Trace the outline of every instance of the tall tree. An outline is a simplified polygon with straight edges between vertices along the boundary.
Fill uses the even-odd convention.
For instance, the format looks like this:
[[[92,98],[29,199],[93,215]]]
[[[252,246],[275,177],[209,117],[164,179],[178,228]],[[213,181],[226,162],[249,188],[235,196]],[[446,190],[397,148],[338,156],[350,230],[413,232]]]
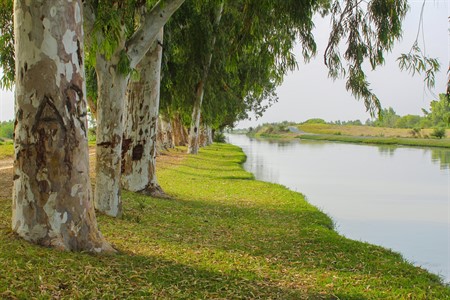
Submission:
[[[136,69],[138,73],[139,79],[135,80],[131,79],[128,85],[127,102],[127,110],[123,142],[122,159],[122,185],[125,189],[150,195],[160,197],[165,195],[157,181],[156,174],[156,150],[157,124],[159,112],[159,105],[160,83],[163,34],[163,29],[158,36],[142,61],[138,64]]]
[[[213,52],[216,42],[216,37],[218,33],[224,5],[224,0],[219,1],[221,2],[216,3],[213,9],[212,29],[211,35],[207,37],[206,42],[207,50],[206,48],[206,53],[199,53],[199,55],[205,54],[203,60],[201,60],[200,65],[201,72],[200,79],[197,83],[195,89],[195,97],[191,119],[191,123],[188,140],[188,153],[193,154],[197,154],[199,149],[199,135],[200,127],[201,109],[205,90],[205,86],[207,79],[213,56]]]
[[[124,126],[125,100],[127,84],[131,70],[137,66],[148,51],[160,30],[176,10],[180,7],[184,0],[162,0],[156,3],[145,15],[136,30],[134,30],[134,19],[130,21],[128,11],[134,12],[136,8],[134,5],[145,5],[145,2],[135,1],[108,1],[85,1],[85,7],[87,14],[87,26],[90,37],[91,50],[95,55],[95,66],[97,74],[98,95],[97,112],[96,185],[94,197],[96,208],[102,212],[111,216],[121,216],[122,210],[120,191],[122,140]],[[133,33],[128,36],[127,31]]]
[[[83,44],[83,24],[82,1],[49,0],[44,2],[23,0],[15,0],[14,8],[16,48],[16,82],[15,107],[16,119],[14,145],[15,150],[12,229],[22,237],[35,243],[67,250],[113,251],[98,230],[91,195],[88,154]]]

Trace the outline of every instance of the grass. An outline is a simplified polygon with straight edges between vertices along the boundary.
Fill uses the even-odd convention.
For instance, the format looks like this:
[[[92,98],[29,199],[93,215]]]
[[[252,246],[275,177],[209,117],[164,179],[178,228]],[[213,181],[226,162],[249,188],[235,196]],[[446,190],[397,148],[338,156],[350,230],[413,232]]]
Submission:
[[[450,289],[442,284],[438,277],[405,262],[400,255],[380,247],[347,239],[333,231],[330,218],[306,202],[303,196],[282,186],[254,180],[252,175],[243,170],[241,164],[246,158],[238,147],[222,144],[216,144],[201,150],[199,155],[190,157],[176,152],[164,157],[158,168],[159,182],[173,200],[159,200],[128,192],[123,192],[124,214],[122,220],[99,216],[99,226],[106,237],[121,252],[117,255],[101,256],[79,253],[67,253],[31,245],[12,234],[10,228],[11,200],[0,199],[0,299],[33,299],[68,298],[89,299],[138,299],[450,299]]]
[[[364,136],[381,137],[411,138],[413,138],[412,129],[398,128],[375,127],[369,126],[345,125],[321,124],[303,124],[296,126],[301,130],[310,133],[330,135]],[[421,132],[422,136],[428,136],[432,133],[433,129],[422,129]],[[447,130],[447,136],[450,136],[450,130]]]
[[[13,157],[14,153],[14,149],[13,142],[10,140],[6,140],[2,142],[0,142],[0,159],[11,158]]]
[[[450,139],[423,139],[407,138],[385,137],[375,137],[355,136],[333,135],[324,134],[318,135],[310,135],[306,134],[297,137],[301,139],[316,140],[322,140],[355,143],[372,144],[393,145],[418,146],[429,147],[441,147],[450,148]]]

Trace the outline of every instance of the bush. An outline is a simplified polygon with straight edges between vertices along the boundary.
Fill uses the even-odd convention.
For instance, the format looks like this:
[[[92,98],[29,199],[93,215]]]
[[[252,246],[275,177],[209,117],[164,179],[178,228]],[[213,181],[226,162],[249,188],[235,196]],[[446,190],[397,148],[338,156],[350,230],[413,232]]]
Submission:
[[[433,133],[432,131],[431,136],[441,139],[445,137],[446,135],[446,129],[443,127],[437,127],[439,128],[434,128]]]
[[[219,143],[224,143],[226,142],[226,138],[223,132],[215,132],[213,139],[214,142]]]

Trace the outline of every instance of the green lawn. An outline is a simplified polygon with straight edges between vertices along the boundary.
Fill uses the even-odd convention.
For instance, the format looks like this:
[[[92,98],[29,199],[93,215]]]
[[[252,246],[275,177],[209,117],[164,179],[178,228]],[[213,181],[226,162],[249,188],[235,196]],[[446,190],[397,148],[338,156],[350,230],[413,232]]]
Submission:
[[[15,237],[10,230],[11,199],[0,199],[0,299],[49,299],[53,298],[100,299],[450,299],[450,289],[442,285],[437,277],[407,263],[397,254],[379,247],[346,239],[334,232],[331,219],[306,202],[302,195],[288,190],[282,186],[253,180],[253,176],[242,169],[241,164],[245,159],[243,152],[235,146],[216,144],[200,151],[200,155],[179,159],[166,159],[158,173],[161,186],[172,196],[172,200],[160,200],[124,192],[124,217],[118,220],[103,216],[99,217],[100,228],[109,241],[119,250],[119,254],[107,256],[61,252],[32,245]]]

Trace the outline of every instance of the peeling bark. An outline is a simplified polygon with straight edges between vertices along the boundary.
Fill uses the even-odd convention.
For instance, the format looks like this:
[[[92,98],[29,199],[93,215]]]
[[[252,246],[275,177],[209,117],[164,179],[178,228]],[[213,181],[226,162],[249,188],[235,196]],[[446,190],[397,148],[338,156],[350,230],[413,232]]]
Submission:
[[[49,0],[44,2],[40,1],[16,0],[14,5],[16,48],[16,88],[15,101],[16,117],[14,146],[15,150],[12,225],[13,231],[26,240],[42,245],[64,250],[102,252],[114,252],[113,248],[107,243],[98,229],[91,197],[87,136],[87,119],[85,78],[82,53],[83,49],[82,0]]]
[[[169,118],[165,117],[167,116],[160,115],[159,117],[158,128],[158,138],[157,145],[160,149],[165,150],[170,149],[175,147],[172,137],[172,126]]]
[[[198,154],[199,148],[199,133],[200,127],[201,107],[203,99],[204,91],[204,86],[203,82],[199,82],[197,86],[196,94],[196,98],[194,104],[193,111],[191,119],[191,124],[189,133],[188,146],[188,154]],[[204,77],[206,79],[207,75],[206,73]],[[212,58],[212,53],[211,56]]]
[[[213,131],[211,127],[212,126],[207,125],[206,128],[206,146],[213,144]]]
[[[137,67],[140,77],[138,81],[130,81],[128,85],[127,102],[127,114],[124,133],[124,142],[122,148],[122,187],[130,191],[139,192],[149,195],[159,197],[166,196],[157,181],[156,172],[156,152],[157,122],[159,111],[159,100],[161,67],[163,30],[161,30],[156,40],[141,62]]]
[[[184,127],[179,114],[176,114],[172,119],[172,141],[173,139],[174,146],[186,146],[188,143],[187,139],[188,135],[187,129]]]
[[[122,142],[123,128],[123,121],[125,109],[124,104],[128,75],[119,74],[115,69],[119,59],[118,55],[114,56],[109,60],[105,59],[102,55],[98,55],[96,65],[98,85],[98,96],[97,127],[96,140],[97,144],[96,151],[96,181],[94,198],[96,209],[110,216],[116,217],[120,217],[122,213],[122,206],[120,184]]]
[[[126,92],[129,76],[120,73],[117,66],[119,61],[120,53],[125,52],[128,57],[131,68],[135,68],[140,62],[151,46],[159,32],[170,17],[182,4],[185,0],[169,0],[165,1],[158,1],[151,10],[143,15],[143,21],[133,35],[127,40],[121,38],[122,44],[116,48],[115,52],[109,60],[101,55],[97,55],[96,70],[98,80],[97,127],[97,154],[95,200],[95,205],[98,210],[111,216],[118,217],[122,215],[122,205],[120,193],[122,140],[123,134]],[[86,24],[87,30],[91,33],[95,22],[95,11],[92,1],[84,1],[87,18]],[[100,34],[90,38],[100,40],[104,38]],[[123,25],[123,33],[125,30],[125,25]]]

